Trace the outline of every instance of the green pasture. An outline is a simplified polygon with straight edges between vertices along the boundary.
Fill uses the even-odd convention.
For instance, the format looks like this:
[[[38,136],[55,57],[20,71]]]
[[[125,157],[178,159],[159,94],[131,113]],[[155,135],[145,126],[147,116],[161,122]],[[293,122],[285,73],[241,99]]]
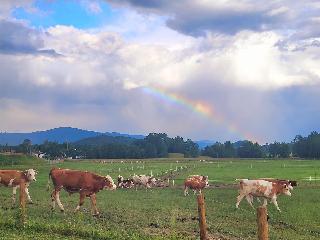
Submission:
[[[244,178],[273,177],[277,178],[297,180],[300,185],[293,190],[291,197],[281,196],[277,200],[283,213],[278,213],[273,205],[268,205],[270,233],[270,239],[284,239],[312,240],[320,239],[320,214],[318,210],[320,195],[320,181],[312,181],[320,177],[320,161],[314,160],[265,160],[227,159],[223,160],[209,159],[203,162],[193,159],[172,158],[165,159],[107,160],[105,164],[93,160],[71,161],[51,165],[46,161],[18,160],[13,166],[9,162],[0,168],[17,169],[37,168],[38,172],[37,182],[32,183],[29,190],[35,204],[27,206],[27,223],[22,225],[19,219],[20,212],[18,207],[11,209],[11,190],[2,186],[0,197],[0,239],[150,239],[199,239],[198,229],[196,196],[191,192],[189,196],[183,197],[182,181],[189,175],[194,174],[209,175],[211,187],[205,190],[205,196],[208,225],[210,236],[225,239],[256,239],[256,220],[255,211],[243,200],[240,205],[240,209],[235,210],[235,202],[237,194],[235,179]],[[147,190],[121,189],[114,191],[102,191],[97,194],[98,207],[101,213],[99,217],[91,216],[89,198],[85,203],[80,213],[73,213],[79,198],[78,194],[69,195],[62,191],[61,200],[67,212],[52,211],[50,207],[50,192],[46,191],[49,170],[54,166],[65,168],[87,170],[103,175],[110,174],[115,181],[119,174],[125,177],[135,174],[148,174],[152,171],[153,175],[157,176],[172,175],[176,185],[168,188]]]

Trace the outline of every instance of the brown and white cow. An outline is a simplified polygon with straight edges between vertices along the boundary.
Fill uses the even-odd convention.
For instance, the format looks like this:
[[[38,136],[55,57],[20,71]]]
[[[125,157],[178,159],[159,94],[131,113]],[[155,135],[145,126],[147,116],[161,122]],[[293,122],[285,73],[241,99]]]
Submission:
[[[297,186],[297,181],[293,180],[275,179],[277,178],[259,178],[259,180],[263,180],[271,182],[275,182],[280,183],[288,184],[290,190],[293,190],[293,187],[296,186]],[[258,198],[257,196],[257,201],[260,202],[259,196]],[[251,199],[252,204],[253,202],[253,195]]]
[[[112,179],[109,175],[105,176],[101,176],[87,171],[72,170],[68,169],[52,168],[49,174],[49,178],[48,185],[51,177],[54,187],[54,189],[51,195],[52,203],[52,208],[55,209],[55,202],[57,203],[61,211],[64,211],[64,208],[60,200],[60,196],[59,195],[62,188],[70,194],[75,193],[80,193],[80,198],[79,203],[74,212],[78,211],[83,204],[86,197],[90,197],[94,216],[99,214],[98,210],[96,206],[96,193],[103,189],[115,190],[116,186]]]
[[[121,188],[132,188],[134,185],[134,183],[132,179],[124,179],[124,177],[120,175],[118,177],[118,186],[116,187]]]
[[[134,175],[132,178],[136,191],[138,186],[143,186],[147,189],[152,187],[155,184],[156,180],[155,178],[147,175]]]
[[[264,201],[263,206],[267,206],[267,199],[269,199],[276,207],[279,212],[282,212],[278,206],[277,200],[277,196],[281,194],[291,196],[291,192],[290,192],[293,188],[289,182],[283,181],[269,181],[261,179],[253,180],[243,179],[239,179],[240,182],[239,187],[239,194],[237,198],[236,208],[238,208],[241,200],[245,197],[251,207],[254,208],[252,202],[253,204],[253,197],[263,197]]]
[[[188,190],[189,188],[193,190],[195,194],[198,191],[200,194],[202,190],[203,189],[209,186],[208,180],[208,176],[196,175],[191,175],[185,180],[184,185],[184,193],[185,197],[188,193]]]
[[[13,205],[15,204],[16,200],[16,192],[17,188],[19,188],[21,183],[25,183],[25,192],[27,196],[27,199],[29,203],[33,203],[29,193],[28,187],[29,187],[31,181],[36,181],[36,176],[37,172],[33,169],[29,169],[24,171],[14,170],[0,170],[0,184],[5,186],[8,187],[12,187],[13,191],[12,197],[12,201]]]

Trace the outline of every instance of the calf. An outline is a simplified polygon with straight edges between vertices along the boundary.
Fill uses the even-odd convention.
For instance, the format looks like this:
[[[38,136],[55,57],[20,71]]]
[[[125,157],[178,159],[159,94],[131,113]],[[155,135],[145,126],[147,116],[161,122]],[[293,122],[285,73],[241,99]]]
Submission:
[[[264,201],[263,206],[267,206],[267,199],[270,199],[271,201],[276,207],[279,212],[281,212],[280,208],[278,207],[277,200],[277,196],[281,194],[285,194],[286,195],[291,196],[291,192],[289,191],[293,189],[293,188],[288,182],[284,181],[269,181],[260,179],[256,180],[240,179],[239,192],[239,194],[237,198],[236,208],[238,208],[241,201],[245,196],[247,198],[246,199],[252,208],[254,208],[252,204],[253,200],[253,197],[263,197]]]
[[[103,189],[115,190],[116,186],[112,179],[109,175],[105,176],[101,176],[87,171],[83,171],[66,169],[60,169],[54,168],[49,172],[49,176],[48,185],[51,177],[54,187],[54,189],[51,195],[52,203],[52,208],[55,209],[55,202],[57,203],[61,211],[65,211],[60,199],[59,195],[62,188],[70,194],[75,193],[80,193],[80,198],[79,203],[74,212],[78,211],[83,204],[86,197],[90,197],[93,213],[94,216],[99,214],[98,210],[96,206],[96,193]]]
[[[157,180],[153,177],[145,175],[134,175],[132,178],[134,185],[137,191],[137,187],[139,186],[143,186],[147,189],[154,185],[156,181]]]
[[[13,205],[15,204],[16,200],[16,192],[17,188],[19,188],[21,183],[25,183],[25,192],[27,196],[27,199],[29,203],[33,203],[29,193],[28,187],[29,187],[31,181],[36,181],[36,171],[33,169],[29,169],[24,171],[14,170],[0,170],[0,184],[1,184],[7,187],[12,187],[13,191],[12,197],[12,201]]]
[[[191,175],[185,180],[184,185],[184,193],[185,197],[188,193],[188,190],[189,188],[193,190],[195,194],[198,190],[199,194],[200,194],[202,190],[203,189],[209,186],[208,180],[208,176],[195,175]]]
[[[124,179],[120,174],[118,177],[118,188],[132,188],[134,185],[134,183],[132,179]]]

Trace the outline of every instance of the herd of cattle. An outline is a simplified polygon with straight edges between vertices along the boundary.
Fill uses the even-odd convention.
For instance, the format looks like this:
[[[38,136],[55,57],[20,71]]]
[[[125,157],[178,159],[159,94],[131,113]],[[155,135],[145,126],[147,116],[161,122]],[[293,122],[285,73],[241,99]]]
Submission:
[[[64,207],[60,200],[60,191],[63,189],[70,194],[79,192],[80,196],[79,204],[74,211],[78,211],[83,204],[86,197],[90,197],[92,209],[94,215],[99,214],[96,204],[96,193],[103,189],[115,190],[117,188],[138,188],[140,185],[146,189],[153,187],[165,187],[169,186],[168,182],[148,175],[135,175],[130,178],[126,179],[119,175],[117,186],[109,175],[105,176],[101,176],[87,171],[54,168],[49,172],[48,189],[50,188],[50,178],[52,181],[54,188],[51,194],[52,206],[54,210],[56,202],[62,212]],[[277,196],[281,194],[291,196],[291,190],[298,185],[296,181],[285,180],[270,178],[263,178],[254,180],[242,179],[236,179],[239,183],[239,193],[236,204],[237,209],[241,201],[245,197],[250,206],[253,207],[253,201],[254,197],[264,199],[263,206],[267,206],[267,200],[270,200],[276,207],[279,212],[280,210],[277,203]],[[29,169],[24,171],[14,170],[0,170],[0,184],[9,187],[13,188],[12,201],[15,205],[16,197],[16,191],[23,183],[25,187],[25,192],[29,203],[32,203],[28,188],[31,182],[36,180],[36,176],[37,172],[33,169]],[[184,182],[184,195],[188,195],[188,189],[192,189],[195,193],[200,192],[209,186],[209,181],[208,176],[190,175]]]

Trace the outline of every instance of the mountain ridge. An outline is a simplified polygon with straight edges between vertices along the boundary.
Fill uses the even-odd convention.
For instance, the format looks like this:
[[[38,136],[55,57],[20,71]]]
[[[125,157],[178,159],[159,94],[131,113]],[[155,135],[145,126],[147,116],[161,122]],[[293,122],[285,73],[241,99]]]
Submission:
[[[141,135],[137,135],[123,134],[116,132],[99,132],[70,127],[60,127],[47,130],[30,132],[31,133],[16,133],[0,132],[0,144],[3,145],[7,144],[12,146],[21,144],[25,139],[31,140],[32,144],[41,144],[46,140],[60,143],[67,142],[73,142],[78,141],[82,139],[99,136],[100,135],[105,135],[113,137],[120,137],[120,136],[133,138],[136,139],[141,139],[146,136]]]
[[[113,137],[122,137],[136,139],[144,139],[144,135],[123,133],[113,132],[115,131],[109,132],[99,132],[90,130],[86,130],[72,127],[57,127],[52,129],[36,131],[32,132],[17,133],[5,132],[0,132],[0,144],[3,145],[7,144],[11,146],[19,145],[26,139],[31,140],[32,144],[41,144],[46,140],[60,143],[67,142],[75,142],[80,141],[84,139],[101,136],[102,135]],[[212,140],[195,140],[194,142],[198,144],[199,148],[202,149],[209,145],[216,143]]]

